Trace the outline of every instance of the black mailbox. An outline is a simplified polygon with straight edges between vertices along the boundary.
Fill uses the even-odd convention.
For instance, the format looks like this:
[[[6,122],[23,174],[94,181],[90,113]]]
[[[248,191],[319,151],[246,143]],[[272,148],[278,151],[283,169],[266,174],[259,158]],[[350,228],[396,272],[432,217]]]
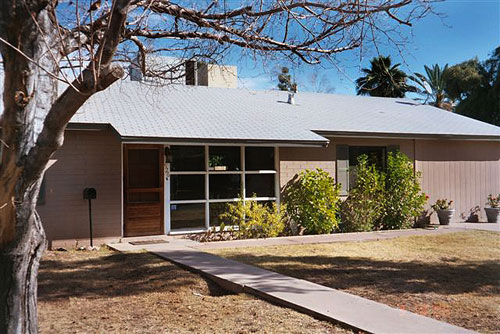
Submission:
[[[83,192],[83,198],[86,199],[96,199],[96,189],[94,188],[85,188]]]
[[[96,199],[96,189],[94,188],[85,188],[83,192],[83,198],[87,200],[88,200],[89,208],[89,219],[90,239],[90,246],[93,247],[93,241],[92,222],[92,212],[91,201],[92,199]]]

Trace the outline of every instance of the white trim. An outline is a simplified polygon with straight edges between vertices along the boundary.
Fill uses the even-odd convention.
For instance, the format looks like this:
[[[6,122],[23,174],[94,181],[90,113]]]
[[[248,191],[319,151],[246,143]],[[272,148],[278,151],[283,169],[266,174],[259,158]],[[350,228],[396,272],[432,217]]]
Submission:
[[[259,170],[255,171],[245,171],[245,174],[275,174],[278,172],[275,170]],[[276,147],[275,150],[276,152]]]
[[[240,148],[240,161],[243,174],[241,179],[242,189],[241,193],[242,193],[243,200],[245,201],[246,197],[247,197],[246,192],[246,165],[245,167],[246,161],[246,157],[245,146],[242,145]]]
[[[120,177],[121,183],[120,181],[121,187],[121,201],[120,205],[121,211],[121,236],[123,239],[124,235],[124,212],[125,208],[124,199],[124,157],[123,153],[124,151],[124,144],[125,143],[121,142],[121,150],[120,154],[121,160],[120,158],[121,168],[121,179]]]
[[[210,216],[209,195],[209,184],[210,180],[209,173],[208,168],[209,170],[209,146],[205,144],[204,148],[205,148],[204,152],[205,156],[205,169],[206,171],[205,178],[205,227],[208,229],[210,226]]]
[[[172,200],[171,199],[170,204],[201,204],[206,202],[206,200],[204,199],[201,199],[197,200]]]
[[[178,229],[174,230],[169,233],[171,235],[179,235],[195,233],[199,233],[206,232],[207,230],[207,228],[185,228],[183,229]]]
[[[285,143],[272,143],[274,142],[266,143],[238,142],[231,142],[229,138],[226,143],[201,141],[197,142],[175,141],[137,141],[126,139],[122,139],[122,142],[126,144],[141,144],[148,145],[146,144],[157,145],[192,146],[203,146],[207,145],[212,146],[238,146],[261,147],[300,147],[319,148],[324,147],[328,145],[328,143],[322,141],[315,144]]]
[[[171,170],[170,175],[202,175],[206,174],[206,171],[172,171]]]
[[[220,171],[210,170],[207,172],[211,175],[242,175],[243,173],[243,171]]]
[[[163,164],[164,166],[164,234],[169,234],[170,232],[171,227],[170,216],[170,182],[171,176],[170,167],[170,163],[166,163],[165,156],[164,158]],[[164,151],[165,149],[168,145],[164,145]]]
[[[279,152],[279,148],[275,147],[274,157],[275,159],[275,193],[276,203],[279,211],[280,204],[282,202],[280,201],[281,191],[280,182],[281,184],[280,177],[280,167]]]
[[[231,143],[222,144],[206,143],[203,145],[198,145],[191,143],[172,143],[163,143],[164,146],[176,145],[183,146],[204,146],[205,171],[169,171],[164,187],[165,195],[165,233],[172,234],[193,233],[197,231],[205,231],[210,228],[210,204],[215,203],[226,203],[237,202],[240,198],[210,199],[210,175],[241,175],[240,187],[242,187],[243,199],[245,201],[253,200],[258,201],[274,201],[279,203],[279,170],[260,170],[246,171],[245,166],[245,148],[257,146],[262,147],[274,147],[275,168],[279,167],[279,160],[278,156],[279,148],[277,145],[246,145]],[[186,200],[170,200],[170,180],[173,175],[205,175],[205,194],[204,199]],[[171,218],[170,205],[181,205],[184,204],[205,204],[205,229],[171,229]],[[242,171],[221,171],[209,170],[209,158],[210,154],[209,150],[210,146],[223,146],[240,147],[240,162]],[[274,175],[275,181],[275,197],[247,197],[246,190],[246,175],[257,175],[259,174],[267,174]]]

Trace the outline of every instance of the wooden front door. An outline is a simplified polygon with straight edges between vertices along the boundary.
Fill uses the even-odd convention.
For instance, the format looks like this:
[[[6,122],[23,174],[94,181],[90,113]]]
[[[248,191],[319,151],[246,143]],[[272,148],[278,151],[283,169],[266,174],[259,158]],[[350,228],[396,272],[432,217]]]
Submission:
[[[124,235],[128,237],[133,236],[155,235],[164,233],[164,171],[163,167],[164,155],[164,150],[162,145],[131,145],[124,145]]]

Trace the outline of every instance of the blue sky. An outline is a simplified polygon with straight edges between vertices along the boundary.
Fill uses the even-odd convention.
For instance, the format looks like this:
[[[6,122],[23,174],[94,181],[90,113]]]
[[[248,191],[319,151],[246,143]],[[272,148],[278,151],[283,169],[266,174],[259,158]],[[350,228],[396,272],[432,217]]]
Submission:
[[[423,66],[437,63],[443,65],[447,63],[452,65],[477,56],[481,60],[485,59],[494,48],[500,45],[500,0],[448,0],[435,5],[436,10],[444,15],[444,19],[433,15],[428,16],[414,24],[412,34],[404,52],[402,58],[394,48],[380,48],[380,54],[390,54],[396,62],[402,62],[402,68],[407,72],[423,72]],[[339,63],[340,69],[316,67],[304,65],[294,69],[296,78],[299,85],[299,90],[312,90],[311,79],[313,73],[317,73],[317,83],[323,78],[324,86],[331,87],[330,91],[340,94],[355,94],[355,87],[352,81],[360,75],[359,69],[368,65],[369,60],[374,54],[370,54],[360,62],[359,57],[353,57]],[[238,67],[241,87],[252,89],[274,89],[276,85],[276,77],[274,73],[279,66],[290,65],[285,62],[271,62],[267,64],[256,63],[249,61],[236,63]]]

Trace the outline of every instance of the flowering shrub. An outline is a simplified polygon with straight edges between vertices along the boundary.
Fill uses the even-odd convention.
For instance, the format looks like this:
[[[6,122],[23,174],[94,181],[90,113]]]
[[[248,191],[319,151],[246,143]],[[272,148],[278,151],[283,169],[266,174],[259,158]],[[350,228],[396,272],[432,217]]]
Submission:
[[[220,230],[229,230],[235,239],[261,238],[274,237],[281,235],[285,229],[287,219],[286,214],[286,206],[282,204],[279,208],[274,202],[271,208],[255,200],[250,200],[244,201],[242,197],[235,203],[231,203],[227,204],[227,211],[221,214],[219,217],[221,221],[225,222],[220,225]]]

